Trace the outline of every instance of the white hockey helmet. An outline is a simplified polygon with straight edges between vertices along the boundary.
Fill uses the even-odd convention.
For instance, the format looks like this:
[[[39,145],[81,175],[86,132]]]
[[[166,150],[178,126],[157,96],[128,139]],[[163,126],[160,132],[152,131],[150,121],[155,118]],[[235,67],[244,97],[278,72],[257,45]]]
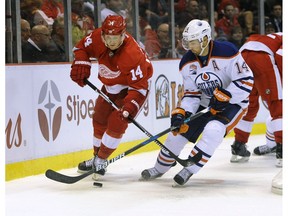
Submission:
[[[208,38],[208,44],[210,43],[211,37],[211,28],[208,22],[203,20],[195,19],[194,19],[188,23],[184,30],[182,34],[182,44],[184,49],[189,50],[189,41],[196,40],[197,40],[200,42],[202,50],[203,50],[207,47],[202,47],[203,39],[206,35]]]

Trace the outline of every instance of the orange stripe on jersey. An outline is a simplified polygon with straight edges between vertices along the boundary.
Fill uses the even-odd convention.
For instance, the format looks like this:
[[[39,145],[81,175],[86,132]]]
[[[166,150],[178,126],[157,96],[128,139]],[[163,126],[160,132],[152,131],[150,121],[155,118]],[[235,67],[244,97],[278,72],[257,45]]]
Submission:
[[[242,79],[241,83],[247,85],[251,87],[253,87],[253,84],[251,82],[243,81]]]
[[[247,110],[247,108],[243,110],[238,116],[235,120],[236,121],[230,122],[232,123],[228,125],[230,126],[227,126],[226,130],[226,134],[228,134],[230,131],[231,130],[235,127],[242,118],[246,112]]]
[[[184,92],[184,95],[201,95],[201,92],[199,91],[197,92]]]

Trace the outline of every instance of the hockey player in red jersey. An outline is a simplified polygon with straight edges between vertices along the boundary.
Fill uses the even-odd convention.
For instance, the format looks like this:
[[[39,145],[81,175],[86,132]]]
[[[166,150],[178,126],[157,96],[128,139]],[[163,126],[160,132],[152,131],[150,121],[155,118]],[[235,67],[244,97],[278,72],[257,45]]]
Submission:
[[[193,175],[199,172],[203,166],[207,163],[223,140],[223,139],[236,125],[245,113],[248,106],[248,98],[253,86],[253,74],[234,45],[228,42],[213,41],[211,37],[211,28],[208,22],[203,20],[194,19],[188,23],[183,32],[182,44],[187,51],[180,61],[179,70],[183,78],[184,94],[181,101],[181,106],[172,111],[171,122],[171,126],[180,128],[169,133],[164,145],[171,150],[175,155],[179,155],[184,147],[189,141],[196,144],[190,153],[188,157],[192,157],[199,153],[202,156],[200,161],[191,166],[185,167],[174,177],[174,181],[180,185],[184,185],[189,179]],[[161,150],[153,167],[142,171],[141,175],[144,180],[150,180],[160,177],[169,170],[175,161],[166,151]],[[204,109],[209,106],[211,111],[185,124],[184,123],[185,116],[188,116]],[[198,139],[202,133],[202,138]]]
[[[118,146],[128,126],[128,116],[134,118],[141,109],[148,95],[149,87],[149,81],[153,73],[153,68],[151,63],[145,53],[131,35],[126,32],[126,24],[122,16],[114,15],[109,15],[102,24],[102,27],[96,29],[90,34],[81,40],[73,49],[75,58],[71,67],[71,79],[82,87],[85,85],[84,79],[89,78],[90,74],[91,64],[90,57],[98,59],[99,70],[98,71],[98,79],[103,83],[102,90],[121,110],[116,110],[100,96],[96,100],[93,117],[93,121],[94,135],[93,139],[94,157],[78,164],[78,172],[84,172],[92,169],[92,166],[104,168],[97,173],[104,175],[106,160]]]
[[[251,131],[253,122],[259,109],[259,95],[265,104],[266,104],[272,118],[269,127],[270,131],[273,133],[276,144],[276,157],[277,159],[276,166],[282,167],[282,90],[282,33],[274,33],[267,35],[253,35],[249,37],[247,42],[240,49],[242,55],[246,62],[253,72],[254,78],[254,85],[251,93],[249,97],[249,108],[247,113],[239,123],[234,130],[235,132],[235,140],[232,146],[232,153],[231,162],[240,162],[249,160],[250,153],[246,148],[246,144]],[[265,146],[261,146],[262,152],[260,152],[260,147],[257,147],[253,152],[262,153]]]

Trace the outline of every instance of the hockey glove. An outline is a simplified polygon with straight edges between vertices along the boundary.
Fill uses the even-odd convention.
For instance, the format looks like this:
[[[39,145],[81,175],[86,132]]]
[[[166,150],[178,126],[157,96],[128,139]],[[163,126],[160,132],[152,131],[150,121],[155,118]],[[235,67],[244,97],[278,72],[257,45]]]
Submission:
[[[85,79],[89,78],[90,76],[91,63],[88,61],[76,61],[78,60],[74,61],[71,67],[72,68],[71,71],[70,75],[71,79],[75,82],[80,86],[83,87],[85,85],[84,80]]]
[[[214,115],[215,115],[220,112],[223,112],[228,104],[229,104],[229,102],[232,97],[231,93],[228,91],[220,87],[218,87],[214,90],[213,95],[213,96],[210,101],[209,106],[211,107],[210,112]]]
[[[121,110],[123,116],[126,118],[130,115],[131,118],[134,118],[137,114],[145,101],[146,97],[144,96],[139,92],[134,90],[130,90],[124,100],[124,104]]]
[[[172,111],[171,122],[171,127],[177,127],[177,128],[171,131],[175,137],[178,133],[186,133],[188,131],[189,127],[187,124],[184,124],[185,116],[185,110],[183,108],[177,107]]]

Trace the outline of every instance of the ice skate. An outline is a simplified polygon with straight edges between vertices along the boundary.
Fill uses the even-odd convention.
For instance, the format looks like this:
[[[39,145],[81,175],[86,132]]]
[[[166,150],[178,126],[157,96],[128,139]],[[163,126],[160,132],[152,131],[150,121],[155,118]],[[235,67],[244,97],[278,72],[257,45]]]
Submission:
[[[231,146],[232,158],[231,156],[230,162],[233,163],[241,163],[246,162],[248,161],[251,154],[247,149],[247,147],[244,143],[236,141],[234,141],[234,142]]]
[[[91,170],[92,168],[93,161],[94,157],[88,160],[86,160],[78,164],[78,171],[76,172],[81,173],[85,173]]]
[[[253,152],[254,152],[255,155],[263,155],[271,153],[275,153],[276,151],[276,146],[271,148],[266,145],[263,145],[256,147]]]
[[[80,173],[84,173],[89,171],[92,170],[93,165],[94,157],[90,159],[82,162],[78,164],[78,171],[76,172]],[[100,169],[100,170],[93,174],[92,179],[95,180],[99,180],[100,176],[106,175],[105,174],[107,170],[105,167],[104,169]]]
[[[282,148],[282,144],[277,143],[276,148],[276,167],[281,167],[282,169],[282,162],[283,164],[282,157],[283,150]]]
[[[164,174],[162,173],[161,173],[154,167],[152,168],[146,169],[142,171],[141,176],[143,178],[139,179],[142,180],[146,181],[155,179],[160,177]]]
[[[273,178],[272,183],[271,190],[272,192],[277,194],[282,195],[282,168],[281,171]]]
[[[107,171],[108,161],[105,159],[100,158],[97,156],[96,155],[92,162],[92,166],[96,168],[95,169],[98,171],[94,172],[94,173],[92,177],[93,180],[99,180],[100,177],[105,175],[106,171]]]
[[[176,174],[174,178],[173,178],[175,182],[179,185],[184,185],[190,178],[193,174],[194,173],[190,173],[190,171],[185,168],[184,168],[177,174]]]

